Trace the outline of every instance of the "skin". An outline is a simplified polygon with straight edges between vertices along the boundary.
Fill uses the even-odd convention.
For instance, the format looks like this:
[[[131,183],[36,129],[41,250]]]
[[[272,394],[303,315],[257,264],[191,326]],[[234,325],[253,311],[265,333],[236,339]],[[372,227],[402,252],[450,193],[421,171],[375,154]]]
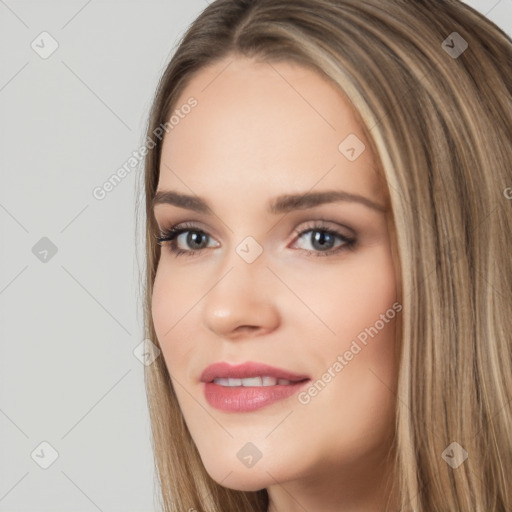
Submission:
[[[332,370],[333,363],[348,350],[359,334],[378,320],[398,299],[399,285],[387,186],[377,171],[378,164],[352,106],[336,87],[312,70],[290,62],[268,63],[232,56],[200,71],[181,94],[177,108],[193,95],[199,104],[164,137],[158,191],[171,190],[207,199],[212,213],[198,213],[166,203],[155,206],[155,217],[161,229],[191,221],[208,235],[202,249],[194,255],[173,255],[168,243],[163,245],[154,285],[152,312],[155,328],[184,418],[209,475],[222,486],[240,490],[268,489],[271,512],[315,510],[354,512],[382,510],[388,494],[383,485],[391,467],[385,459],[394,431],[394,410],[396,399],[398,314],[373,336],[339,373]],[[254,360],[311,376],[314,382],[331,368],[332,380],[306,404],[300,403],[296,395],[249,413],[222,412],[208,405],[199,376],[205,367],[218,360],[236,364]],[[356,202],[334,202],[277,215],[266,212],[267,202],[280,194],[341,190],[361,195],[386,208],[383,213]],[[323,224],[347,236],[356,235],[355,248],[324,256],[313,238],[314,230],[298,237],[297,233],[324,219]],[[253,263],[246,263],[235,250],[247,236],[252,236],[264,250]],[[367,148],[352,162],[337,147],[352,132]],[[255,444],[263,456],[253,467],[247,469],[235,455],[248,442]],[[185,232],[176,242],[181,250],[194,250]],[[324,250],[340,248],[344,242],[335,236]]]

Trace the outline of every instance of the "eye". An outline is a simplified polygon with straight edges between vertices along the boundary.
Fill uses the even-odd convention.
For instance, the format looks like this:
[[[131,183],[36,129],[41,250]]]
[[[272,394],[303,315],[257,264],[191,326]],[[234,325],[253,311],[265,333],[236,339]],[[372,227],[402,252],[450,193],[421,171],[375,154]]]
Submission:
[[[169,246],[169,250],[177,256],[186,253],[189,255],[193,255],[209,246],[205,242],[211,237],[196,225],[184,223],[178,227],[174,226],[170,228],[163,230],[161,234],[157,239],[157,244],[162,245],[166,242],[170,242]],[[187,248],[183,249],[179,247],[180,243],[186,246],[188,245],[191,249]]]
[[[298,240],[309,241],[310,245],[313,249],[303,249],[309,254],[316,256],[325,256],[329,255],[350,249],[353,249],[356,243],[356,239],[352,237],[349,237],[337,231],[322,224],[315,224],[305,229],[302,230],[297,233]],[[337,246],[333,245],[336,243],[336,239],[340,242]]]
[[[319,223],[314,223],[305,229],[295,232],[297,240],[302,241],[306,241],[309,239],[312,249],[299,248],[305,251],[308,255],[317,256],[326,256],[353,248],[356,243],[356,239],[345,235],[336,230]],[[219,244],[209,245],[208,241],[213,239],[203,230],[196,225],[189,223],[184,223],[177,227],[173,226],[162,231],[161,235],[157,237],[157,243],[162,246],[164,243],[169,242],[169,251],[177,256],[185,254],[192,256],[209,247],[218,247]],[[335,247],[336,240],[340,243]],[[310,233],[309,237],[305,236]]]

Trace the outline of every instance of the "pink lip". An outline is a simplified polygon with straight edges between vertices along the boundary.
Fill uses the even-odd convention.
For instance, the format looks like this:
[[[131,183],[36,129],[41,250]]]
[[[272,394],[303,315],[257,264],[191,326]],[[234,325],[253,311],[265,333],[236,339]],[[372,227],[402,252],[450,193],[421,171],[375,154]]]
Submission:
[[[234,366],[222,362],[209,365],[202,373],[200,379],[204,383],[204,392],[206,400],[211,406],[223,411],[236,412],[249,412],[271,404],[277,401],[287,398],[296,393],[310,380],[309,376],[296,374],[285,370],[260,363],[250,362]],[[278,379],[291,380],[293,384],[256,387],[249,386],[233,387],[232,388],[213,383],[214,378],[249,378],[258,376],[269,376]]]

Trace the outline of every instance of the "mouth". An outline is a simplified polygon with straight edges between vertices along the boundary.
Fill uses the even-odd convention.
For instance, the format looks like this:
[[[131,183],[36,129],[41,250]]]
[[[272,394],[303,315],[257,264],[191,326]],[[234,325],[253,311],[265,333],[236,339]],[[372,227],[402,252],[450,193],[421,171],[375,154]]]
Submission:
[[[303,379],[295,381],[281,378],[276,378],[269,376],[258,376],[254,377],[239,379],[241,378],[215,378],[210,382],[226,387],[264,387],[280,385],[290,385],[310,380],[308,379]]]
[[[204,384],[203,392],[207,401],[214,408],[227,412],[249,412],[288,398],[298,392],[305,384],[311,380],[309,376],[295,373],[290,371],[260,363],[250,362],[235,366],[222,362],[208,366],[203,372],[200,379]]]

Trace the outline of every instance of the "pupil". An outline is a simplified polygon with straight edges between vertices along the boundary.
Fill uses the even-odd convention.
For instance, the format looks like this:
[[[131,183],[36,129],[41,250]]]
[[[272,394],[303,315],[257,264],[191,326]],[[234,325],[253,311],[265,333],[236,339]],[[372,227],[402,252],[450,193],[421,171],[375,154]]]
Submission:
[[[320,231],[316,231],[315,234],[314,238],[314,242],[318,242],[320,244],[319,247],[321,248],[325,248],[326,242],[326,237],[330,237],[331,238],[330,242],[332,242],[332,235],[328,233]],[[326,244],[330,246],[330,243]]]
[[[205,236],[205,234],[204,233],[194,232],[189,232],[187,239],[187,243],[191,246],[193,246],[195,242],[196,244],[201,245],[201,238]]]

